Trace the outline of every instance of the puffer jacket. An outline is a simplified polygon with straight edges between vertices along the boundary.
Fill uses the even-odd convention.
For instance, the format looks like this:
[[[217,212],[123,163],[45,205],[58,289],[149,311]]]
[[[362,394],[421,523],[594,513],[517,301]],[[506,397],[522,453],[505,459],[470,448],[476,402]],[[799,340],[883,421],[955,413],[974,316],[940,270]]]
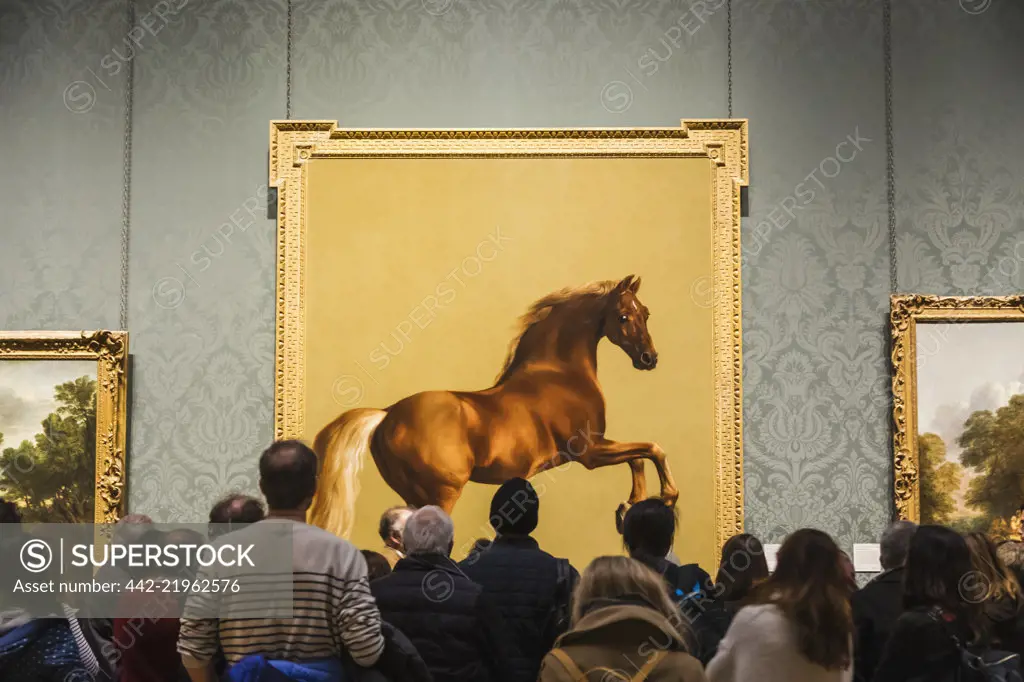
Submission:
[[[568,627],[567,617],[559,624],[556,612],[560,608],[567,615],[573,589],[579,578],[578,573],[564,560],[559,560],[542,550],[532,537],[499,535],[487,549],[470,555],[459,566],[474,582],[480,584],[501,616],[512,641],[511,682],[535,682],[542,658],[552,647],[556,638]],[[559,583],[559,561],[563,561],[563,580]]]
[[[0,614],[0,680],[10,682],[83,682],[92,678],[81,661],[75,640],[67,620],[58,618],[30,619],[22,612],[9,611]]]
[[[418,554],[401,559],[391,574],[373,581],[370,586],[383,620],[395,627],[409,639],[429,669],[435,682],[507,682],[508,665],[507,638],[499,616],[490,605],[481,587],[472,581],[446,556],[438,554]]]

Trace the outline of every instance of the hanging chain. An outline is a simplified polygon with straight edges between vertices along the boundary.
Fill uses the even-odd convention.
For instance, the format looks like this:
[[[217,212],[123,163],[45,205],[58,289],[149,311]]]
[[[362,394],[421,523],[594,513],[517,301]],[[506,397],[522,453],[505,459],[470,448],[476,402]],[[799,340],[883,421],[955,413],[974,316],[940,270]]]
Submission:
[[[121,251],[120,314],[119,321],[121,330],[128,330],[129,253],[131,182],[134,79],[134,58],[127,62],[125,90],[123,157],[122,209],[121,230]],[[126,18],[129,32],[134,29],[136,14],[135,0],[127,0]]]
[[[732,5],[732,0],[727,0],[726,8],[727,10],[727,86],[728,108],[728,119],[733,118],[733,46]]]
[[[286,50],[286,119],[292,119],[292,64],[293,42],[293,0],[287,0],[287,27]]]
[[[893,80],[892,51],[892,7],[891,0],[883,0],[883,43],[885,78],[885,112],[886,162],[886,188],[888,228],[890,293],[895,294],[898,290],[897,227],[896,204],[896,182],[894,152]]]

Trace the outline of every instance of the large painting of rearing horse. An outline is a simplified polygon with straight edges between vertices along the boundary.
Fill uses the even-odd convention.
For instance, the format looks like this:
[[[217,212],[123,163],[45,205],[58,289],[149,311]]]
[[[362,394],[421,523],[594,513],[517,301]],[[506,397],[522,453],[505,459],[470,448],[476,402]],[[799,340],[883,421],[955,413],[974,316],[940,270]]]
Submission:
[[[309,520],[367,549],[380,547],[379,518],[392,505],[435,503],[451,511],[455,527],[453,557],[461,560],[479,539],[493,537],[490,507],[496,485],[512,476],[529,477],[541,498],[539,525],[531,536],[543,547],[583,566],[596,556],[623,551],[616,521],[633,501],[656,495],[681,507],[675,552],[713,568],[724,540],[742,529],[743,507],[739,189],[747,179],[747,130],[745,121],[689,121],[677,128],[565,130],[351,130],[326,121],[280,121],[271,123],[269,186],[277,188],[277,316],[274,382],[275,438],[300,438],[316,449],[322,466]]]
[[[647,441],[618,442],[605,437],[606,420],[604,395],[598,381],[597,346],[604,338],[625,352],[636,370],[655,370],[659,358],[647,324],[651,313],[638,296],[641,278],[631,275],[621,280],[606,280],[558,290],[537,300],[522,318],[520,335],[514,340],[494,386],[476,392],[437,390],[413,394],[385,408],[349,409],[318,433],[314,446],[321,464],[319,491],[310,515],[313,523],[346,537],[352,531],[362,463],[370,454],[385,482],[410,506],[438,505],[451,513],[467,482],[499,484],[515,476],[526,478],[573,460],[589,470],[623,463],[631,468],[632,488],[627,501],[618,507],[620,517],[629,505],[647,497],[643,459],[652,461],[660,480],[662,499],[674,506],[679,494],[661,446]]]

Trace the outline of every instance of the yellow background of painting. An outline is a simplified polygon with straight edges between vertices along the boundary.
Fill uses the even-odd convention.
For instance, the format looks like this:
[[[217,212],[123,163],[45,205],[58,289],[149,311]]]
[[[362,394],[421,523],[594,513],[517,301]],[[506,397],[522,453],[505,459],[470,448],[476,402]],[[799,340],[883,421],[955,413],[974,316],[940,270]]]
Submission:
[[[306,320],[306,440],[348,407],[385,407],[410,394],[432,389],[477,390],[493,385],[521,315],[535,299],[562,287],[637,274],[644,279],[638,295],[651,311],[649,327],[660,358],[653,372],[636,371],[622,351],[603,339],[598,352],[599,377],[607,403],[607,437],[620,441],[655,441],[665,449],[680,492],[676,551],[685,562],[698,561],[710,570],[716,563],[715,531],[713,327],[708,282],[712,281],[712,164],[707,158],[521,158],[317,159],[309,162],[305,282]],[[624,465],[589,471],[575,464],[533,478],[542,495],[537,540],[551,553],[569,558],[580,570],[595,556],[623,552],[613,513],[630,492],[630,469]],[[383,483],[370,456],[363,468],[353,541],[360,548],[378,549],[377,523],[382,510],[402,500]],[[455,509],[455,558],[461,558],[476,538],[494,535],[486,519],[494,486],[469,483]],[[447,304],[427,314],[421,302],[440,291]],[[653,466],[647,462],[648,494],[661,490]]]

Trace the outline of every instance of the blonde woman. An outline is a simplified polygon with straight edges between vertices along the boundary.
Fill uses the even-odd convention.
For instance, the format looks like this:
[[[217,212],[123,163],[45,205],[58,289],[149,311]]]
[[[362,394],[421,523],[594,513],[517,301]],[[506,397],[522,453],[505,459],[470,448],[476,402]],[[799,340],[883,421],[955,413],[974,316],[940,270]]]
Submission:
[[[971,556],[971,562],[974,574],[973,580],[965,579],[960,582],[966,598],[981,605],[981,625],[989,639],[992,648],[1017,653],[1024,656],[1024,596],[1018,579],[1002,560],[993,542],[983,533],[968,533],[965,537]]]
[[[584,571],[574,597],[572,628],[556,641],[555,648],[543,660],[538,682],[707,682],[700,663],[687,653],[681,616],[678,609],[670,600],[662,577],[637,561],[627,557],[608,556],[595,559]]]

